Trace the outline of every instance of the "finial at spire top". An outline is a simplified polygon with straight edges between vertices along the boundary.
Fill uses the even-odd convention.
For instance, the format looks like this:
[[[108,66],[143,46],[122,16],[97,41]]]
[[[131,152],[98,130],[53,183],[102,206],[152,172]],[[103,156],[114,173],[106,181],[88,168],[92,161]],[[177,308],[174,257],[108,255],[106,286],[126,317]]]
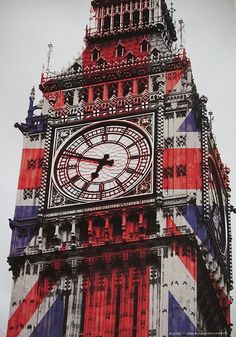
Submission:
[[[177,10],[174,8],[174,4],[172,1],[170,4],[170,14],[173,21],[174,12]]]
[[[180,40],[180,49],[183,49],[183,34],[185,25],[183,19],[181,19],[179,20],[179,24]]]
[[[53,47],[52,43],[49,43],[48,46],[49,50],[48,51],[47,66],[46,72],[49,73],[50,64],[52,49],[53,51]]]
[[[34,100],[35,98],[35,87],[33,86],[31,90],[30,97],[31,100]]]

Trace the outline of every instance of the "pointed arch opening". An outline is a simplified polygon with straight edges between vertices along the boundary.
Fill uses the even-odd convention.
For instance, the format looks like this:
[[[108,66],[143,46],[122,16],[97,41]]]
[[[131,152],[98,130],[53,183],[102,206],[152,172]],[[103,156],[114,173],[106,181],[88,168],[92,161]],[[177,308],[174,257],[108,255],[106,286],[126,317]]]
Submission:
[[[101,98],[102,100],[103,96],[103,86],[97,86],[93,88],[93,92],[94,100],[97,98]]]
[[[108,15],[104,17],[104,32],[109,32],[111,27],[111,17]]]
[[[106,64],[106,62],[101,56],[97,62],[97,65],[100,67],[104,67]]]
[[[82,100],[87,103],[88,101],[88,94],[89,90],[86,86],[86,88],[81,88],[79,91],[79,102],[83,101]]]
[[[125,50],[124,46],[120,43],[119,43],[116,48],[116,57],[120,57],[124,56]]]
[[[151,55],[155,58],[158,58],[160,53],[157,48],[155,48],[151,51]]]
[[[146,7],[143,11],[142,17],[143,23],[143,25],[148,25],[149,23],[149,9],[147,8]]]
[[[113,83],[109,85],[108,88],[108,98],[110,99],[113,95],[117,95],[118,91],[118,83]]]
[[[133,82],[130,80],[123,82],[122,86],[123,92],[123,96],[125,96],[131,91],[132,93]]]
[[[141,52],[145,52],[149,51],[149,46],[150,46],[148,41],[146,39],[142,41],[140,49],[141,49]]]
[[[147,79],[143,78],[144,79],[140,79],[138,82],[138,94],[142,94],[147,87],[148,83]]]
[[[129,63],[132,63],[135,59],[134,55],[130,52],[129,52],[126,57],[126,61]]]
[[[133,13],[133,25],[134,27],[138,27],[139,25],[140,16],[140,12],[137,10],[136,9]]]
[[[124,28],[128,28],[130,24],[130,13],[129,12],[125,12],[123,16],[123,24]]]
[[[76,61],[71,67],[71,70],[76,73],[80,72],[82,68],[80,64]]]
[[[98,60],[100,56],[100,52],[99,49],[95,48],[94,48],[91,54],[91,61],[93,61],[93,62]]]
[[[120,29],[120,13],[119,15],[118,13],[114,15],[114,29],[116,30]]]

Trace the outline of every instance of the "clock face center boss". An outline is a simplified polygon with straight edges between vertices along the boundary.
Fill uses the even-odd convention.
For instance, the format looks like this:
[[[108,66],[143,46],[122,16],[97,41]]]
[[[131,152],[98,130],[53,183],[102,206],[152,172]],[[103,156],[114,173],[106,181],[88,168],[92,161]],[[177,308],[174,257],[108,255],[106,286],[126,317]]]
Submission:
[[[152,160],[152,141],[148,133],[137,125],[127,121],[108,121],[97,123],[92,126],[86,126],[74,133],[61,144],[55,154],[55,158],[53,166],[53,181],[58,190],[70,199],[77,200],[83,202],[89,201],[106,200],[125,194],[135,187],[146,175],[149,172]]]

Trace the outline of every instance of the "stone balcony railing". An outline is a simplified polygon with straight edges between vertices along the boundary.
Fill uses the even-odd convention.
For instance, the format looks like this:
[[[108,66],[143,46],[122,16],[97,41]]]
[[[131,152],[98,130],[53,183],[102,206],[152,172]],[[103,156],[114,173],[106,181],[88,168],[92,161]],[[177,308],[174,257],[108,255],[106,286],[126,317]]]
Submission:
[[[80,79],[87,78],[87,80],[91,77],[93,78],[100,75],[102,73],[106,73],[107,78],[109,78],[109,74],[116,73],[116,79],[119,78],[120,72],[124,72],[127,71],[127,77],[131,76],[134,71],[141,68],[141,69],[145,70],[145,67],[155,67],[165,70],[167,64],[173,65],[174,64],[179,65],[179,63],[184,62],[188,65],[189,61],[187,58],[185,51],[178,53],[161,53],[157,55],[153,55],[141,57],[127,61],[128,60],[117,61],[110,63],[105,63],[102,65],[83,66],[79,64],[75,71],[72,66],[67,70],[60,73],[52,73],[50,72],[42,74],[41,85],[41,91],[54,91],[50,89],[56,82],[60,81]],[[139,74],[142,75],[142,72]],[[154,69],[156,72],[156,68]]]

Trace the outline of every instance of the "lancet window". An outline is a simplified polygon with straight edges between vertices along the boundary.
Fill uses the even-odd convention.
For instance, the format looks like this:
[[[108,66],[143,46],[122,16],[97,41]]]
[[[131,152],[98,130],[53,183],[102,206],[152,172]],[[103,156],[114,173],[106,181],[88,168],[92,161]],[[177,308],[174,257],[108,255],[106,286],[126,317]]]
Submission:
[[[141,52],[147,52],[149,49],[149,42],[147,40],[143,40],[143,42],[141,44]]]
[[[118,85],[117,83],[113,83],[109,85],[108,88],[108,98],[111,98],[115,93],[117,96],[118,89]]]
[[[100,55],[100,51],[96,48],[94,48],[91,55],[91,60],[93,61],[97,61],[99,59]]]
[[[147,8],[146,7],[143,11],[143,25],[148,25],[149,23],[149,9]]]
[[[133,13],[133,26],[135,27],[139,26],[140,14],[138,10],[135,10]]]
[[[114,15],[114,29],[116,30],[120,29],[120,13],[119,15],[118,13]]]
[[[100,97],[102,100],[103,92],[103,86],[96,86],[98,87],[94,87],[93,92],[94,96],[94,100],[98,97]]]
[[[123,96],[125,96],[130,92],[128,91],[132,90],[133,82],[131,80],[123,82]]]
[[[144,93],[142,92],[146,89],[147,85],[147,80],[145,79],[140,79],[138,82],[138,94]]]
[[[116,57],[120,57],[124,56],[125,49],[123,45],[122,45],[120,42],[116,48]]]
[[[84,88],[80,90],[79,95],[79,101],[84,100],[86,102],[88,102],[88,88]]]
[[[155,58],[157,58],[159,55],[159,50],[158,52],[157,48],[155,48],[151,51],[151,55]]]
[[[111,17],[108,15],[104,17],[104,32],[109,32],[111,27]]]
[[[130,24],[130,13],[129,12],[125,12],[123,16],[123,24],[124,28],[128,28]]]
[[[106,64],[106,62],[101,56],[97,62],[97,65],[101,67],[104,67]]]
[[[134,56],[131,52],[129,52],[126,57],[127,62],[130,62],[134,61],[135,57]]]

